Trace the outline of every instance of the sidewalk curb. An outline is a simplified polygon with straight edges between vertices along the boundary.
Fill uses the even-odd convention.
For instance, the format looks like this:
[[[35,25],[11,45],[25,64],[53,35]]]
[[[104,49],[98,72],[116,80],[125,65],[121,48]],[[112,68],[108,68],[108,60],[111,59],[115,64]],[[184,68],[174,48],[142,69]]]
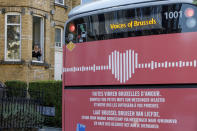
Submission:
[[[42,129],[39,129],[39,131],[62,131],[62,129],[60,128],[47,127],[43,127]]]

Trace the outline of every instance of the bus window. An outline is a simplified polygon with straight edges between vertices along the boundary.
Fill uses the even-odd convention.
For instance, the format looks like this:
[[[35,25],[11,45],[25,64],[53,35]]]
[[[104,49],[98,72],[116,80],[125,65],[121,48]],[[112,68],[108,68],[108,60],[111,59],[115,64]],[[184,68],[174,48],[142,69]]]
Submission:
[[[86,23],[81,23],[83,24],[78,24],[77,27],[77,42],[79,43],[86,42],[87,36],[87,31],[86,27],[87,27]]]
[[[77,28],[75,32],[69,32],[69,26],[67,26],[66,33],[66,43],[69,43],[69,36],[74,36],[72,42],[75,43],[79,43],[84,42],[101,40],[114,39],[132,37],[138,36],[155,35],[162,34],[190,32],[195,32],[197,29],[196,14],[188,14],[188,17],[186,13],[188,9],[192,9],[196,13],[197,9],[194,5],[184,4],[171,4],[169,5],[162,5],[149,7],[137,8],[133,9],[121,10],[110,12],[88,16],[81,18],[75,19],[67,24],[73,23]],[[82,31],[80,27],[84,26],[85,32]],[[83,38],[80,36],[86,36]],[[190,17],[189,15],[194,15]]]

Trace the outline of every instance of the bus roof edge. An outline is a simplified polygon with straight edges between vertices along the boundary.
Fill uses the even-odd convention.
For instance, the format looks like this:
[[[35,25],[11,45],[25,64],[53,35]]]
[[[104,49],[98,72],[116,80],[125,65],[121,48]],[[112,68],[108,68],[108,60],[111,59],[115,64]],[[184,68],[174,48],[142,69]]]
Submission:
[[[192,1],[190,0],[131,0],[133,1],[129,0],[94,0],[96,1],[89,2],[78,6],[72,9],[68,15],[69,19],[70,18],[77,15],[90,12],[98,10],[108,9],[109,8],[113,8],[121,6],[135,5],[139,4],[143,4],[147,6],[148,5],[151,3],[151,4],[156,3],[154,4],[173,3],[192,3]]]

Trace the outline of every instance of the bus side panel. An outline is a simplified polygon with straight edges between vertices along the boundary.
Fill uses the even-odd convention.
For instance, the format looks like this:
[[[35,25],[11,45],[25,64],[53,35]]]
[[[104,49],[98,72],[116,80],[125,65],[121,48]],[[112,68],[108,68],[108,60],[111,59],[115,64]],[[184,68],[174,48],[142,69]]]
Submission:
[[[196,45],[197,37],[197,32],[192,32],[190,33],[182,33],[162,35],[135,37],[120,39],[106,40],[94,42],[81,43],[75,44],[75,47],[71,50],[68,49],[64,50],[66,53],[66,59],[65,57],[66,64],[63,70],[66,76],[64,79],[66,86],[83,85],[109,85],[132,84],[158,84],[181,83],[197,83],[197,44]]]
[[[63,76],[62,87],[62,130],[64,131],[65,129],[65,99],[64,99],[66,94],[64,92],[64,85],[66,84],[64,80],[65,78],[65,74],[61,75]],[[65,53],[66,47],[64,44],[63,48],[64,52],[63,50],[63,67],[65,67],[66,66],[65,62],[66,56],[66,51]]]
[[[152,131],[156,130],[163,131],[196,131],[197,127],[196,123],[197,119],[197,102],[196,104],[197,96],[197,88],[189,88],[186,85],[185,88],[177,89],[179,88],[163,89],[104,89],[85,89],[81,90],[77,89],[68,89],[64,90],[65,95],[64,100],[66,105],[65,112],[65,131],[132,131]],[[149,85],[148,88],[152,88]]]

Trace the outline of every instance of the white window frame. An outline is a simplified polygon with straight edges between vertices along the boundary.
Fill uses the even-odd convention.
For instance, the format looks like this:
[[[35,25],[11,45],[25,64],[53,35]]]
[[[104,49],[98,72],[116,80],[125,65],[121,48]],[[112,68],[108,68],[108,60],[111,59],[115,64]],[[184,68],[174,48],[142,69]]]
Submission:
[[[55,30],[58,29],[62,30],[61,31],[61,47],[57,46],[56,45],[56,40],[55,43],[55,48],[59,48],[59,49],[63,47],[63,28],[59,27],[55,27]],[[56,31],[54,32],[56,33]],[[56,35],[57,34],[55,34],[55,35]]]
[[[42,56],[41,55],[42,59],[40,61],[36,60],[32,60],[32,62],[43,63],[44,63],[44,59],[45,55],[44,57],[45,51],[44,53],[45,49],[45,32],[44,27],[45,27],[44,23],[45,25],[45,21],[44,17],[37,15],[33,15],[32,18],[35,17],[40,17],[41,19],[41,25],[40,32],[41,30],[40,37],[40,43],[41,41],[40,45]],[[32,31],[34,27],[32,24]],[[33,41],[32,39],[32,43],[33,45]],[[33,47],[32,50],[33,52]],[[32,35],[34,35],[33,33]],[[32,20],[33,22],[33,19]],[[33,39],[33,36],[32,37]]]
[[[5,49],[4,60],[7,61],[21,61],[21,34],[22,36],[21,31],[22,33],[21,26],[22,28],[21,22],[22,24],[21,14],[20,13],[10,12],[8,13],[6,13],[5,16]],[[20,58],[18,59],[9,59],[7,56],[7,26],[9,25],[19,25],[20,27],[20,43],[19,41],[20,45],[20,53],[19,51],[20,55]],[[20,24],[8,24],[7,21],[8,16],[10,16],[11,15],[19,15],[20,17]]]
[[[64,5],[64,0],[63,1],[63,3],[60,3],[59,0],[55,0],[56,5],[57,4]]]

